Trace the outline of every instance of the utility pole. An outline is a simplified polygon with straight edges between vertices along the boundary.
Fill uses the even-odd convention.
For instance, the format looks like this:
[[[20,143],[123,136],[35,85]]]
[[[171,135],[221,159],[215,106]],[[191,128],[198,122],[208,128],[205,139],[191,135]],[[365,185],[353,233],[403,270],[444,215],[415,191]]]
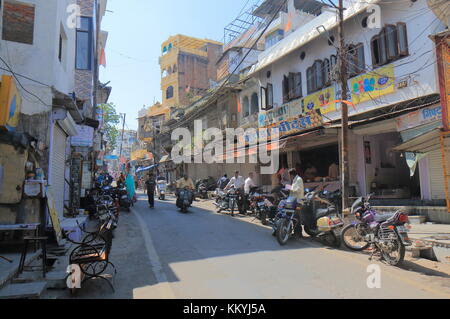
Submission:
[[[95,18],[96,23],[95,30],[95,46],[94,53],[93,80],[94,81],[93,86],[93,118],[96,119],[97,117],[97,97],[99,76],[99,72],[98,57],[100,52],[99,48],[100,40],[99,42],[100,32],[100,4],[98,0],[94,0]]]
[[[120,164],[120,159],[122,156],[122,150],[124,134],[124,130],[126,117],[126,113],[121,113],[121,118],[123,115],[123,120],[122,131],[121,138],[120,149],[119,162]]]
[[[344,101],[341,105],[341,116],[342,120],[341,139],[341,177],[342,199],[342,209],[346,209],[348,207],[349,199],[349,172],[348,149],[348,107],[345,102],[348,98],[347,91],[348,93],[347,52],[344,36],[344,11],[343,0],[339,0],[339,5],[338,9],[339,13],[339,25],[338,29],[339,37],[339,61],[341,89],[342,93],[341,100]]]

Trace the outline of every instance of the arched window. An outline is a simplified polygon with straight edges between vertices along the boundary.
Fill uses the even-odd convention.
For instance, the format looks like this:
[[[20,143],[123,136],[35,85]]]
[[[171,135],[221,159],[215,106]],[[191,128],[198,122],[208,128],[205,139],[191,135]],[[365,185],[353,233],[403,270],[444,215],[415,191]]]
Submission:
[[[245,117],[249,116],[250,112],[250,106],[249,99],[246,95],[246,97],[244,97],[243,102],[243,109],[244,117]]]
[[[171,99],[174,95],[174,91],[173,86],[169,86],[166,90],[166,99]]]
[[[308,94],[309,94],[315,91],[315,75],[313,71],[313,67],[309,67],[307,70],[307,88]]]
[[[171,51],[173,47],[172,43],[170,43],[168,47],[168,52],[170,52]]]
[[[172,69],[169,65],[168,69],[168,73],[169,75],[172,74]]]
[[[166,77],[167,75],[168,77],[168,73],[167,70],[164,69],[162,72],[162,78]]]
[[[163,55],[167,53],[167,48],[165,45],[162,51],[162,53]]]
[[[254,114],[259,112],[259,101],[257,93],[253,93],[251,97],[251,114]]]
[[[172,69],[172,72],[175,73],[177,72],[177,65],[175,64]]]

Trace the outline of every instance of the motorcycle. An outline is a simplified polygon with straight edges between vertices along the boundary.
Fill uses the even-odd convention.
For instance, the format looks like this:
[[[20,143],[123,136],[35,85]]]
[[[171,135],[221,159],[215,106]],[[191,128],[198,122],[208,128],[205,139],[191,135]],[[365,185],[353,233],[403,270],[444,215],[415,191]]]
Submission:
[[[271,218],[275,216],[276,212],[276,206],[271,202],[270,197],[263,194],[260,188],[255,188],[250,190],[249,197],[249,207],[251,212],[260,220],[263,225],[268,225],[268,219],[266,218]]]
[[[165,200],[165,196],[167,187],[167,183],[166,180],[162,179],[161,179],[157,181],[156,192],[157,195],[159,200]]]
[[[200,182],[197,187],[197,195],[200,197],[204,199],[208,199],[208,191],[207,184],[203,182]]]
[[[282,201],[278,209],[278,213],[272,223],[272,235],[276,237],[280,245],[285,245],[288,241],[291,236],[301,237],[301,225],[299,216],[296,210],[297,206],[297,202],[295,198],[289,198],[285,201]]]
[[[217,209],[217,213],[221,213],[224,210],[230,210],[231,212],[231,216],[234,216],[234,212],[237,208],[237,202],[239,198],[240,194],[239,190],[237,189],[233,186],[231,186],[231,188],[226,192],[219,190],[216,191],[218,195],[214,204],[216,205]]]
[[[341,246],[341,239],[339,231],[343,226],[344,224],[343,220],[338,216],[338,212],[335,205],[330,201],[324,197],[330,194],[327,193],[310,192],[305,197],[301,210],[300,219],[306,233],[311,237],[320,239],[327,245],[337,248]],[[323,197],[318,197],[320,193]]]
[[[372,253],[369,259],[372,260],[374,255],[378,252],[381,256],[380,260],[384,260],[390,265],[395,266],[399,265],[403,262],[405,253],[405,247],[413,245],[408,236],[409,229],[405,225],[409,223],[409,218],[407,214],[400,211],[390,214],[380,214],[370,207],[370,194],[367,198],[361,197],[354,202],[349,212],[356,217],[355,221],[348,225],[342,230],[341,237],[345,246],[351,250],[356,251],[361,251],[371,247],[373,248]]]
[[[177,200],[177,207],[180,208],[181,212],[183,213],[187,213],[189,207],[191,207],[192,200],[193,196],[193,192],[189,189],[187,188],[185,188],[178,191]]]

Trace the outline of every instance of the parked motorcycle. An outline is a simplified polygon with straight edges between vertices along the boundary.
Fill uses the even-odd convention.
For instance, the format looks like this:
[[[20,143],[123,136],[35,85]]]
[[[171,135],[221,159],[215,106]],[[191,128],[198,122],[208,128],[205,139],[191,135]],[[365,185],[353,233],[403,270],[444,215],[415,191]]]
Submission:
[[[225,210],[230,210],[231,212],[231,216],[234,216],[234,213],[237,208],[237,202],[239,198],[240,194],[239,190],[237,189],[233,186],[229,189],[229,190],[225,192],[220,190],[216,190],[217,194],[216,200],[215,204],[217,208],[217,213],[220,213]]]
[[[272,218],[275,216],[277,208],[272,202],[273,198],[264,194],[260,188],[254,188],[250,190],[249,197],[249,208],[252,213],[260,220],[263,225],[268,225],[268,218]]]
[[[355,221],[348,225],[342,230],[341,237],[344,244],[347,248],[356,251],[362,251],[372,246],[373,250],[369,260],[371,260],[376,253],[380,253],[382,259],[392,266],[396,266],[402,263],[404,259],[406,245],[407,246],[413,245],[408,236],[408,229],[405,225],[409,223],[409,219],[407,214],[400,211],[390,214],[380,214],[370,207],[370,195],[367,198],[361,197],[354,202],[351,208],[350,213],[356,217]]]
[[[299,215],[296,211],[297,206],[297,202],[295,198],[288,198],[287,200],[282,202],[278,208],[278,212],[272,224],[273,230],[272,235],[276,236],[278,242],[282,246],[286,244],[291,236],[301,237],[301,224]]]
[[[165,196],[167,187],[167,183],[165,179],[159,179],[158,181],[157,179],[156,192],[157,196],[159,200],[165,200]]]
[[[197,187],[197,196],[198,196],[204,199],[208,199],[208,191],[207,184],[203,182],[200,182]]]
[[[182,189],[181,188],[178,192],[176,206],[180,209],[182,213],[186,213],[188,212],[188,208],[192,206],[191,205],[193,197],[193,193],[190,189],[186,188]]]

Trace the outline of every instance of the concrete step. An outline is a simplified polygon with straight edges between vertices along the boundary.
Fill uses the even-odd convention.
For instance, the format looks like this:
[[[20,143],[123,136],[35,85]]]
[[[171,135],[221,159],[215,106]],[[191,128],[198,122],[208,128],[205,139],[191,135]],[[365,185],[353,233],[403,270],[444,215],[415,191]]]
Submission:
[[[43,293],[47,286],[47,282],[35,282],[31,283],[10,284],[0,290],[0,299],[38,299]]]

